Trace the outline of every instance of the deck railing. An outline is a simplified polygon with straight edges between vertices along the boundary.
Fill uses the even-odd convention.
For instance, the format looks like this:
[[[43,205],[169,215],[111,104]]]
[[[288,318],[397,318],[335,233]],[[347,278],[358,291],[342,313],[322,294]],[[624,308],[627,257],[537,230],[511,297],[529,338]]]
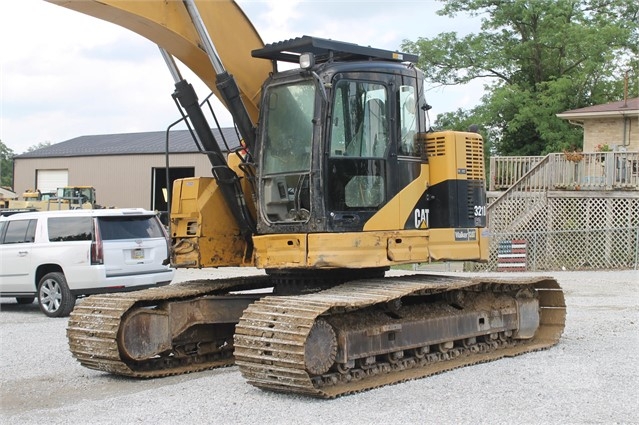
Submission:
[[[489,190],[494,191],[505,190],[517,184],[519,191],[556,190],[639,190],[639,152],[596,152],[592,153],[553,153],[546,156],[514,157],[490,157],[490,169]],[[535,169],[534,175],[528,175],[526,179],[521,180],[529,171]],[[546,162],[542,167],[538,166],[542,162]]]
[[[539,162],[544,159],[544,156],[512,156],[502,157],[494,156],[490,158],[490,168],[489,191],[498,191],[508,189]]]

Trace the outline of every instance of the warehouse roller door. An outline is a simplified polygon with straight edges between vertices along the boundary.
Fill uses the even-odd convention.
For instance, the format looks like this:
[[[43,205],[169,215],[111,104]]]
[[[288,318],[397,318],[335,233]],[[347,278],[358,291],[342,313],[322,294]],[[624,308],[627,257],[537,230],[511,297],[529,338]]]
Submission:
[[[36,189],[40,190],[42,193],[51,192],[55,192],[59,187],[63,187],[68,186],[68,169],[60,169],[56,170],[36,170]]]

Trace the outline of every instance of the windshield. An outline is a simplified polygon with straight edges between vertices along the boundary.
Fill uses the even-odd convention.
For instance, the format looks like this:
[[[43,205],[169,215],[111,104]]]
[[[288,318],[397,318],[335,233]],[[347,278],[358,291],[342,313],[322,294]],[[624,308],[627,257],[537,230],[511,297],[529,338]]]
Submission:
[[[157,217],[153,216],[115,216],[111,217],[98,217],[98,223],[102,240],[140,239],[159,238],[164,238],[164,233]]]
[[[263,159],[264,174],[310,170],[310,157],[313,128],[312,120],[314,113],[315,85],[311,80],[299,83],[277,86],[270,88],[267,97],[267,108],[264,127],[266,134]]]
[[[309,178],[311,166],[311,156],[313,141],[313,120],[315,112],[315,103],[316,83],[310,80],[269,87],[267,93],[263,121],[263,141],[261,171],[261,204],[266,220],[274,223],[281,222],[306,221],[309,216],[310,207]]]

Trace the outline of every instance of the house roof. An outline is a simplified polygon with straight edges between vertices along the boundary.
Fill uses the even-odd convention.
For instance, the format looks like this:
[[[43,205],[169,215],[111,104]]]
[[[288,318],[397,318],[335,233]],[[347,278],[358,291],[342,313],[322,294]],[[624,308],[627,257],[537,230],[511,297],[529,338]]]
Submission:
[[[639,96],[638,98],[634,98],[603,104],[566,111],[555,116],[566,119],[583,119],[607,117],[635,116],[639,116]]]
[[[14,158],[42,158],[117,155],[146,154],[164,154],[166,145],[166,132],[162,131],[152,132],[82,136],[18,155]],[[169,153],[199,153],[197,146],[188,130],[177,130],[169,132]],[[221,128],[221,133],[216,129],[212,130],[217,141],[223,151],[228,151],[224,139],[231,149],[239,147],[239,140],[235,128]]]
[[[0,187],[0,199],[4,198],[11,199],[16,197],[16,193],[10,190]]]

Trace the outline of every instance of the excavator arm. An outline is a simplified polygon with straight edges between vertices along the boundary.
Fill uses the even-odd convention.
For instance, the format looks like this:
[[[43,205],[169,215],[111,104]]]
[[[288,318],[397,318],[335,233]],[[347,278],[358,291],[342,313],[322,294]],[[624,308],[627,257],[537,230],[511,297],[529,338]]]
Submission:
[[[195,73],[215,94],[222,102],[226,104],[216,85],[217,75],[206,53],[203,49],[198,34],[183,2],[179,1],[127,0],[102,0],[98,1],[76,0],[45,0],[50,2],[115,24],[128,29],[150,40],[178,59]],[[236,3],[231,0],[204,1],[196,0],[196,5],[208,33],[227,72],[234,76],[247,112],[254,126],[258,118],[261,85],[273,69],[269,62],[251,57],[251,51],[263,47],[263,42],[254,27]]]
[[[250,258],[252,254],[252,237],[255,232],[255,222],[244,199],[238,176],[229,166],[212,134],[200,107],[196,94],[191,85],[182,78],[172,58],[177,58],[192,70],[214,93],[230,112],[249,151],[255,147],[255,126],[258,119],[261,85],[271,70],[269,62],[252,58],[251,51],[264,45],[250,22],[233,0],[207,1],[192,0],[176,1],[138,1],[106,0],[97,1],[75,0],[50,0],[55,4],[108,21],[129,29],[147,38],[159,46],[176,83],[174,96],[186,111],[198,137],[211,162],[214,177],[233,218],[245,242],[245,257]]]

